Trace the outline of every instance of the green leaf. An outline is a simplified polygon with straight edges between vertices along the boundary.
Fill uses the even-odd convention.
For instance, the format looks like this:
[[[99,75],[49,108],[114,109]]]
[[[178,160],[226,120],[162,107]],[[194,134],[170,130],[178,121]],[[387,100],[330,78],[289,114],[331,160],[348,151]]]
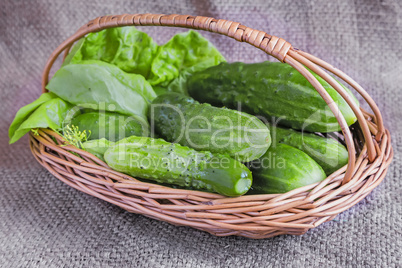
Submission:
[[[85,40],[85,38],[83,38],[76,42],[64,60],[62,64],[62,66],[64,66],[70,63],[72,62],[70,61],[77,61],[77,62],[82,60],[82,55],[80,52],[81,47]]]
[[[124,72],[115,66],[101,61],[92,60],[90,61],[84,61],[77,64],[72,64],[66,65],[59,69],[46,87],[50,91],[73,104],[86,108],[116,112],[127,115],[138,115],[146,121],[146,117],[149,103],[156,95],[152,88],[142,75],[130,74]]]
[[[52,93],[43,93],[38,99],[31,103],[19,109],[13,121],[10,126],[9,131],[9,138],[11,139],[14,135],[16,131],[20,126],[29,116],[34,111],[41,105],[46,102],[52,99],[58,97]]]
[[[87,60],[100,60],[115,65],[125,72],[141,74],[145,77],[147,77],[149,73],[152,61],[158,49],[158,45],[154,42],[152,38],[145,33],[138,30],[134,27],[118,27],[103,30],[99,32],[89,34],[83,39],[76,43],[66,59],[64,65],[71,63],[78,63]]]
[[[190,31],[185,33],[177,34],[163,46],[159,47],[158,52],[152,63],[150,75],[148,80],[152,86],[157,86],[168,87],[173,80],[178,79],[170,88],[173,91],[181,90],[183,82],[188,75],[194,72],[202,70],[226,60],[224,58],[220,53],[211,43],[197,32],[193,31]],[[178,77],[182,72],[182,77]]]
[[[18,127],[10,137],[10,144],[14,143],[27,133],[32,129],[39,128],[49,128],[56,131],[62,128],[64,122],[72,118],[74,112],[73,105],[70,104],[59,98],[53,98],[43,103],[28,116]]]

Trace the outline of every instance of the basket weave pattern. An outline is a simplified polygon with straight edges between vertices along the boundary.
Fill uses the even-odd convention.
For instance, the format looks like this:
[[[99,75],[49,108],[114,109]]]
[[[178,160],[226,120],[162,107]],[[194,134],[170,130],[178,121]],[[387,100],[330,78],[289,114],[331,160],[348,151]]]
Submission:
[[[236,22],[199,16],[151,14],[117,15],[96,18],[82,27],[73,35],[62,43],[51,55],[45,67],[42,79],[42,89],[44,93],[50,70],[57,57],[64,51],[66,56],[74,42],[89,33],[108,28],[132,25],[145,25],[174,26],[211,31],[231,37],[241,42],[247,42],[273,56],[282,62],[292,66],[307,78],[320,94],[336,117],[342,129],[342,136],[349,153],[348,165],[333,173],[322,182],[299,188],[284,194],[250,195],[233,198],[229,198],[216,194],[197,191],[177,189],[143,182],[113,170],[93,155],[70,145],[66,145],[62,137],[47,128],[39,130],[38,135],[30,134],[30,147],[37,161],[59,179],[74,188],[119,206],[127,211],[144,215],[178,225],[190,226],[219,236],[236,235],[254,238],[265,238],[282,234],[303,234],[308,230],[334,218],[338,214],[354,205],[371,192],[384,179],[393,155],[389,132],[384,127],[380,111],[372,99],[362,87],[344,73],[325,62],[309,54],[296,49],[283,39],[249,28]],[[359,126],[350,129],[335,103],[321,85],[304,66],[319,75],[341,94],[356,115]],[[340,77],[360,94],[372,109],[373,114],[358,107],[343,89],[324,69]]]

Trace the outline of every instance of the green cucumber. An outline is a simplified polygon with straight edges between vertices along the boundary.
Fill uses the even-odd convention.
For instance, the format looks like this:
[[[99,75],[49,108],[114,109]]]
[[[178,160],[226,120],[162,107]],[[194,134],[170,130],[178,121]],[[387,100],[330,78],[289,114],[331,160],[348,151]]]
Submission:
[[[109,148],[114,145],[114,142],[108,140],[104,138],[100,138],[102,139],[90,140],[89,140],[83,143],[82,146],[84,150],[92,154],[97,157],[103,161],[105,161],[104,158],[104,154],[108,148]]]
[[[130,175],[136,177],[152,180],[157,182],[189,187],[199,190],[204,190],[217,193],[228,196],[238,196],[247,192],[251,186],[252,182],[252,175],[245,165],[231,158],[226,155],[216,154],[206,151],[199,151],[177,144],[167,142],[161,139],[155,139],[147,137],[139,137],[133,136],[121,140],[107,150],[104,155],[105,162],[113,169]]]
[[[149,127],[148,122],[144,121],[141,117],[122,115],[117,113],[109,112],[91,112],[87,113],[81,114],[73,118],[70,124],[78,127],[81,131],[85,130],[90,132],[89,140],[104,138],[111,141],[117,141],[123,138],[128,137],[133,135],[140,136],[149,136]]]
[[[261,122],[257,117],[231,109],[213,107],[209,104],[201,104],[190,97],[176,93],[167,93],[161,95],[154,99],[149,110],[151,123],[158,134],[167,141],[179,143],[197,150],[206,150],[215,153],[229,154],[232,157],[242,162],[247,162],[261,157],[269,147],[271,143],[271,139],[268,127]]]
[[[301,132],[295,130],[276,127],[269,125],[271,131],[271,135],[274,142],[286,144],[294,147],[306,153],[321,166],[328,176],[348,163],[348,152],[344,145],[333,139],[322,137],[311,133]]]
[[[284,193],[297,188],[319,182],[326,178],[326,176],[322,168],[310,157],[302,151],[288,145],[278,143],[280,144],[273,144],[264,155],[259,159],[249,163],[249,167],[253,175],[253,181],[251,193],[257,194]]]
[[[239,109],[250,114],[262,116],[269,122],[277,122],[281,125],[292,128],[312,132],[332,132],[339,131],[340,127],[334,115],[320,95],[308,81],[301,74],[288,64],[267,62],[249,64],[238,62],[233,63],[224,63],[193,74],[188,80],[186,86],[190,96],[201,102],[208,102],[215,106],[224,106]],[[313,74],[323,86],[338,106],[348,125],[353,124],[357,119],[350,107],[337,91],[317,75]],[[348,89],[344,88],[358,105],[358,101]]]

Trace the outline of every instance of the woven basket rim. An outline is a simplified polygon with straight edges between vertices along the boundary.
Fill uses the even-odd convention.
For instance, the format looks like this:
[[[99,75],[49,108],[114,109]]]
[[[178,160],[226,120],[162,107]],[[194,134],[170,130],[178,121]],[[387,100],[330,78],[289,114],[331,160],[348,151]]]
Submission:
[[[354,205],[366,196],[383,180],[393,157],[389,131],[384,126],[380,111],[374,101],[365,90],[347,75],[325,62],[305,52],[294,48],[283,39],[247,27],[236,22],[199,16],[151,14],[125,14],[99,17],[87,23],[61,44],[51,55],[46,64],[42,77],[42,91],[45,92],[50,70],[57,57],[64,51],[66,56],[73,43],[88,33],[108,28],[133,25],[140,26],[144,25],[173,26],[205,30],[225,35],[242,42],[247,42],[273,56],[282,62],[290,65],[306,77],[321,95],[331,109],[340,124],[349,154],[348,165],[328,176],[324,181],[296,189],[284,194],[249,195],[233,198],[226,197],[216,194],[190,190],[175,189],[164,186],[142,182],[111,169],[102,161],[89,153],[69,145],[56,133],[48,129],[40,129],[36,134],[30,133],[30,144],[31,150],[37,161],[59,179],[74,188],[119,206],[128,211],[141,214],[178,225],[190,226],[219,236],[236,235],[252,238],[264,238],[282,234],[303,234],[308,230],[334,218],[338,214]],[[352,133],[339,109],[330,96],[304,66],[307,67],[325,80],[344,98],[358,118],[358,124]],[[331,72],[346,82],[358,92],[372,109],[373,114],[357,106],[342,87],[330,76],[324,70]]]

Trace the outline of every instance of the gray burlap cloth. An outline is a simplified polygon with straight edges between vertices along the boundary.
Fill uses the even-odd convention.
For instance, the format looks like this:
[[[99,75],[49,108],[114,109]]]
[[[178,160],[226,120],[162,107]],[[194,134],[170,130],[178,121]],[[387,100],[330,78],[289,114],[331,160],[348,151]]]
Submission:
[[[121,1],[1,0],[0,5],[0,248],[0,267],[237,267],[392,267],[401,266],[402,240],[402,189],[401,184],[402,118],[402,6],[399,0],[369,1],[235,1]],[[293,45],[325,60],[344,71],[360,83],[376,101],[392,134],[395,158],[383,183],[362,201],[333,220],[301,236],[283,236],[262,240],[254,240],[238,237],[217,237],[186,227],[179,227],[126,212],[117,207],[73,189],[56,179],[37,163],[29,150],[27,136],[12,146],[8,145],[8,127],[18,109],[40,95],[40,75],[47,58],[56,46],[90,19],[106,14],[143,13],[169,13],[209,16],[237,21],[245,25],[283,38]],[[209,33],[204,33],[230,61],[262,61],[268,59],[266,55],[252,46]],[[159,43],[166,41],[179,30],[171,28],[145,27],[146,31]]]

